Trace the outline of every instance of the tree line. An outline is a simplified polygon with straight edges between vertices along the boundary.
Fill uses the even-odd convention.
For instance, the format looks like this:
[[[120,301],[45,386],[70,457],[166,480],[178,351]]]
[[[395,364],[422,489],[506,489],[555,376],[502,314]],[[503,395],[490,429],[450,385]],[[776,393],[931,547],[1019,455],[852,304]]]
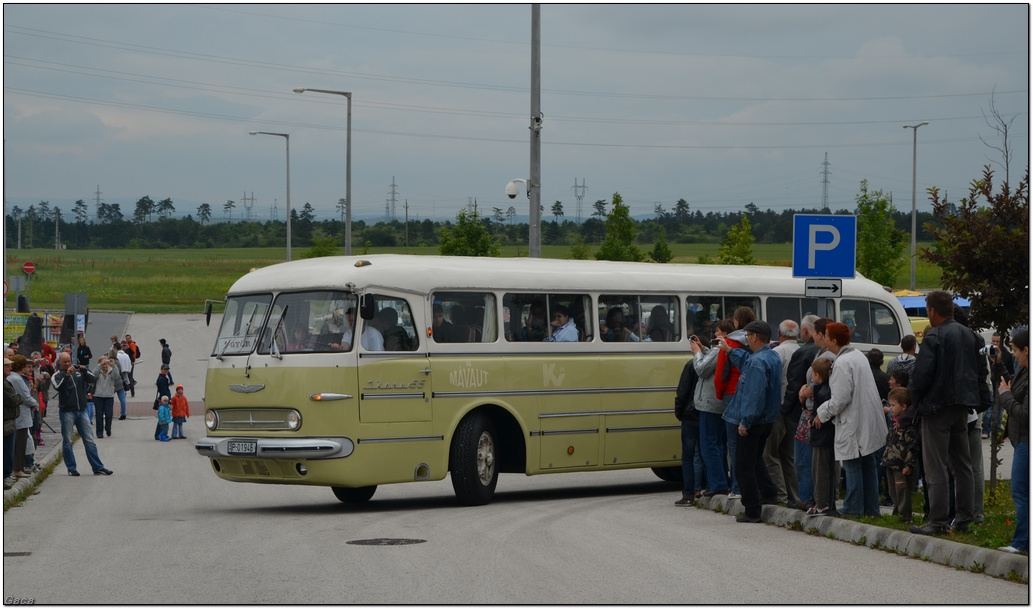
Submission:
[[[285,247],[285,221],[234,219],[235,201],[223,203],[221,214],[206,202],[182,218],[170,197],[156,202],[144,195],[127,215],[118,204],[100,203],[91,215],[90,205],[79,199],[68,213],[44,200],[25,209],[15,206],[6,213],[5,230],[8,247],[53,248],[57,239],[67,249],[121,249]],[[692,210],[686,199],[680,199],[671,210],[657,202],[652,218],[629,218],[634,244],[651,245],[662,239],[669,243],[720,243],[744,215],[748,220],[756,243],[787,243],[793,240],[793,216],[798,213],[832,213],[818,209],[761,210],[751,202],[742,209],[728,212]],[[423,220],[353,221],[353,243],[375,247],[425,246],[438,248],[442,243],[442,229],[452,229],[457,221]],[[565,217],[563,203],[557,200],[550,208],[552,220],[542,206],[542,239],[543,245],[569,245],[602,244],[607,236],[606,221],[612,210],[612,201],[601,199],[593,204],[594,213],[580,223]],[[343,242],[344,222],[336,217],[319,219],[309,202],[291,211],[292,246],[307,247],[336,238]],[[464,213],[477,219],[500,245],[527,245],[528,223],[516,221],[515,207],[504,211],[496,207],[490,212],[464,208]],[[918,212],[918,241],[932,241],[933,213]],[[889,215],[894,228],[911,234],[911,212],[893,209]],[[835,214],[854,214],[856,210],[840,209]]]

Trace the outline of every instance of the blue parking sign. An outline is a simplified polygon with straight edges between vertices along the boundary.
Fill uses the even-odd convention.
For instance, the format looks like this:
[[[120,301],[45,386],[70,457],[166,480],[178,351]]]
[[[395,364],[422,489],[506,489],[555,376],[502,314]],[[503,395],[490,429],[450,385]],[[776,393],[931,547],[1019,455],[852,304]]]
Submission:
[[[851,278],[855,277],[856,239],[856,215],[827,215],[797,214],[794,217],[793,260],[793,277]]]

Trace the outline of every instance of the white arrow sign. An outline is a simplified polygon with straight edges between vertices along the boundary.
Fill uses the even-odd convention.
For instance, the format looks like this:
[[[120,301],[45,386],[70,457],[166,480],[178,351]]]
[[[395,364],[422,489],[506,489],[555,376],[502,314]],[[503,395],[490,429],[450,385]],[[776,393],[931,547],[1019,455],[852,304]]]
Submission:
[[[831,298],[840,296],[842,293],[842,279],[809,278],[805,280],[805,297],[810,298]]]

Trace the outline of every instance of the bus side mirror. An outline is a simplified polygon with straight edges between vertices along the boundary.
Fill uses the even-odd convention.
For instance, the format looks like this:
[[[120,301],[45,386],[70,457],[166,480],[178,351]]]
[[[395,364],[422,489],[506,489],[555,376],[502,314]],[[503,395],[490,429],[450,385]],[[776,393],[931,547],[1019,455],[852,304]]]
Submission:
[[[211,318],[213,305],[212,301],[207,300],[205,304],[205,308],[206,326],[210,326],[210,322]]]
[[[375,304],[373,294],[360,294],[359,308],[360,317],[364,320],[369,320],[373,319],[375,312]]]

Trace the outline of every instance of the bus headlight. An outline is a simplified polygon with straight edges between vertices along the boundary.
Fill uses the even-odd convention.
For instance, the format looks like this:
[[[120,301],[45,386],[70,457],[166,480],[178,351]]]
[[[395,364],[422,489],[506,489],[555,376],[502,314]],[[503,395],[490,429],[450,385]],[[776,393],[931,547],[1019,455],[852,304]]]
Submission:
[[[217,414],[213,411],[207,411],[205,415],[205,423],[206,427],[210,430],[215,430],[218,426],[218,418]]]
[[[295,410],[288,411],[286,420],[288,428],[292,431],[299,429],[301,425],[301,417],[300,413]]]

